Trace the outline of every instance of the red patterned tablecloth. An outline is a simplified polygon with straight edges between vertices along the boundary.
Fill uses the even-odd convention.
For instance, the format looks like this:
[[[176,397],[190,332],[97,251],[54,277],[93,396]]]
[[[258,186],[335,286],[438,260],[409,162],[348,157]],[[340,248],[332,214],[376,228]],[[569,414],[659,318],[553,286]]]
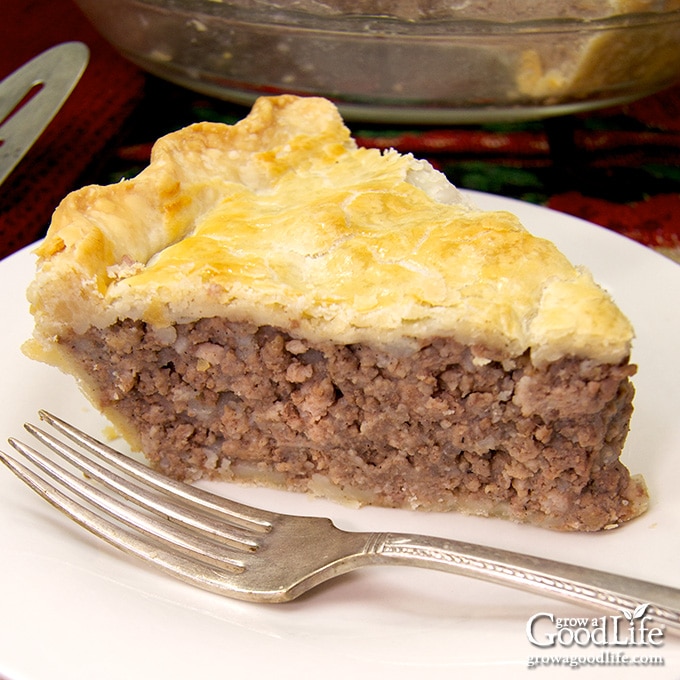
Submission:
[[[523,199],[588,219],[634,239],[680,262],[680,86],[622,107],[536,122],[492,126],[402,127],[350,124],[361,145],[392,147],[429,160],[459,186]],[[76,90],[47,130],[0,190],[0,258],[42,237],[54,208],[67,192],[88,183],[113,181],[134,174],[147,163],[151,143],[160,135],[200,119],[235,121],[247,113],[243,108],[205,97],[148,76],[119,56],[98,36],[71,0],[6,0],[0,30],[0,78],[47,47],[66,40],[83,40],[91,49],[91,62]]]

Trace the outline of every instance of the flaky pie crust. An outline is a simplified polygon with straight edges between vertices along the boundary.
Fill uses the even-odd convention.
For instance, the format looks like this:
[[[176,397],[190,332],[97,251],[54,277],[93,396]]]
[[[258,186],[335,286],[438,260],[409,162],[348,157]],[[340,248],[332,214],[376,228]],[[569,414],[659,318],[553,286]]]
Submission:
[[[56,211],[44,242],[38,248],[38,273],[28,292],[37,326],[28,350],[35,357],[49,358],[57,338],[67,331],[81,332],[91,326],[104,328],[126,317],[160,327],[214,316],[284,327],[293,337],[408,348],[414,339],[445,335],[503,356],[517,356],[529,350],[536,365],[570,355],[614,363],[627,359],[633,334],[630,323],[587,271],[573,266],[551,242],[534,237],[509,212],[485,212],[474,207],[430,165],[398,152],[358,148],[333,105],[324,99],[284,96],[258,99],[249,115],[237,124],[199,123],[161,138],[153,148],[150,165],[136,177],[110,186],[88,186],[67,196]]]

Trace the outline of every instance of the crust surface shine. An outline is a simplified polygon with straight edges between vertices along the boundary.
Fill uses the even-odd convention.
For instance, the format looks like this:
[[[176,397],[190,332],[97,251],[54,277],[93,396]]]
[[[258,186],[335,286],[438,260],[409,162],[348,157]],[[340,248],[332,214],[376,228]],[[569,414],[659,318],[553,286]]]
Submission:
[[[627,520],[645,510],[646,492],[618,461],[632,407],[631,324],[587,271],[573,266],[552,243],[532,236],[510,212],[481,212],[429,165],[410,156],[357,147],[334,106],[324,99],[285,96],[259,99],[248,116],[233,126],[200,122],[158,140],[149,166],[132,180],[80,189],[63,200],[38,251],[38,273],[28,292],[36,327],[26,353],[77,375],[86,393],[156,465],[176,476],[194,478],[244,470],[258,478],[271,474],[289,488],[340,488],[378,503],[495,514],[563,529],[597,529]],[[417,499],[431,483],[425,469],[457,479],[436,492],[439,501]],[[169,440],[186,450],[170,461],[159,452]],[[616,498],[597,510],[599,478],[605,479],[600,496]],[[234,451],[246,447],[253,459],[236,461]],[[350,452],[344,450],[342,431],[352,432]],[[504,449],[503,438],[520,443],[514,452]]]

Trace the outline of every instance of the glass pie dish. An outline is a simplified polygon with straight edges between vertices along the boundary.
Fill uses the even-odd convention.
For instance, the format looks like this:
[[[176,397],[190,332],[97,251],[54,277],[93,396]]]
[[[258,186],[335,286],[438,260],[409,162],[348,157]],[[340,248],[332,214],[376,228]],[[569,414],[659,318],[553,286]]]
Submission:
[[[474,123],[539,118],[628,102],[667,87],[680,78],[680,0],[549,0],[539,3],[514,0],[245,0],[122,0],[113,4],[99,0],[75,0],[99,31],[125,56],[153,74],[199,92],[248,106],[259,95],[285,93],[326,96],[336,102],[345,118],[377,122]]]

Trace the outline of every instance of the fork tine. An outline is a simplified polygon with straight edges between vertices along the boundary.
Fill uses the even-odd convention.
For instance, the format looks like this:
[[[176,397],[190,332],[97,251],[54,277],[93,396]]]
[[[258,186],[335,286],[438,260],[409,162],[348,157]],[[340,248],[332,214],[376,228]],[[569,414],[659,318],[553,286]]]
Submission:
[[[205,562],[199,562],[162,542],[148,537],[143,537],[99,515],[68,496],[7,454],[0,450],[0,461],[34,491],[53,506],[84,528],[127,554],[140,558],[161,570],[195,586],[218,593],[248,599],[247,594],[241,594],[238,585],[234,583],[234,577],[244,570],[241,564],[223,564],[220,569]]]
[[[230,522],[241,524],[246,528],[256,531],[269,531],[276,514],[244,505],[188,485],[163,475],[116,450],[45,410],[39,410],[40,418],[69,439],[97,457],[154,487],[198,506],[207,511],[223,516]]]
[[[175,495],[169,495],[137,484],[94,462],[78,451],[46,432],[32,425],[27,423],[25,429],[48,448],[90,477],[134,503],[169,520],[227,541],[241,547],[253,549],[255,545],[251,537],[251,532],[244,530],[242,526],[237,527],[228,521],[230,516],[223,514],[219,516],[212,514],[209,518],[196,511],[195,506],[184,502]],[[259,532],[261,525],[255,525]],[[131,476],[133,480],[137,480],[137,476]]]
[[[158,541],[162,541],[172,545],[177,549],[195,556],[200,560],[210,554],[211,561],[242,569],[242,563],[235,556],[235,549],[217,542],[198,533],[192,533],[182,527],[143,512],[102,491],[88,482],[68,471],[31,447],[11,437],[9,442],[16,450],[53,480],[103,512],[108,516]],[[47,487],[43,479],[43,488]]]

